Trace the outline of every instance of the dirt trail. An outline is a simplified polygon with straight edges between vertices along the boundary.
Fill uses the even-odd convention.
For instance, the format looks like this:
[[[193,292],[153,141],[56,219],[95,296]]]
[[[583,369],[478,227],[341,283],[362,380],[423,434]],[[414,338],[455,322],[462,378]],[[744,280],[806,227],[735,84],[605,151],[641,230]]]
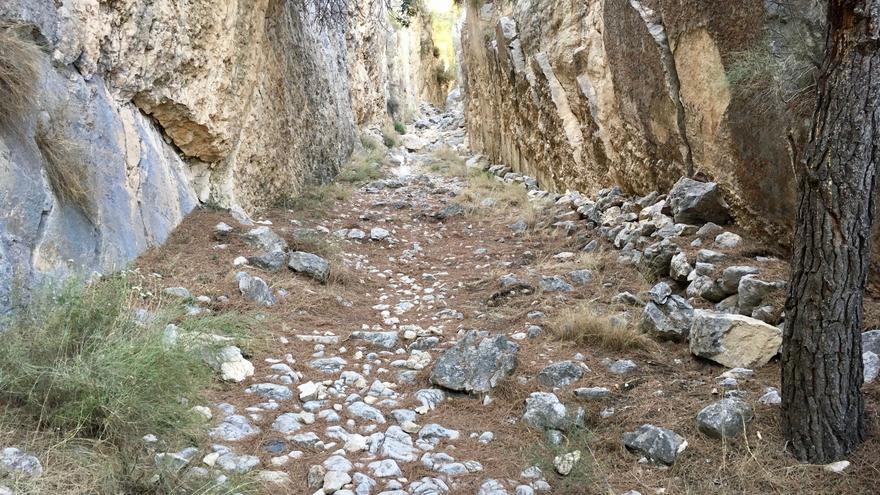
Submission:
[[[597,314],[616,315],[623,326],[637,325],[642,307],[610,302],[623,291],[638,294],[651,287],[632,266],[617,264],[617,254],[601,244],[594,254],[577,249],[599,235],[588,231],[540,226],[573,219],[569,207],[534,201],[530,210],[476,196],[468,178],[443,173],[431,144],[386,168],[387,178],[364,185],[316,216],[285,209],[268,210],[258,220],[279,235],[295,250],[319,250],[333,265],[327,285],[286,269],[274,272],[234,264],[237,257],[256,255],[258,250],[234,234],[222,243],[212,239],[213,226],[224,221],[242,233],[253,227],[240,226],[227,213],[205,210],[191,215],[164,246],[145,255],[137,263],[142,271],[160,273],[166,286],[186,286],[193,294],[211,297],[213,311],[243,311],[259,317],[259,334],[247,356],[256,368],[254,377],[213,390],[213,441],[236,454],[228,459],[277,482],[268,484],[270,493],[327,493],[438,494],[444,493],[525,494],[546,490],[560,494],[613,493],[765,493],[788,492],[802,484],[812,493],[865,493],[880,470],[879,460],[853,456],[854,468],[844,477],[797,466],[783,453],[777,423],[777,406],[756,403],[769,387],[778,387],[778,366],[773,362],[736,387],[754,403],[756,417],[744,438],[724,443],[702,436],[695,427],[694,414],[725,391],[716,379],[725,369],[690,356],[686,345],[671,343],[649,345],[646,349],[606,348],[555,338],[550,321],[580,305],[589,305]],[[517,370],[491,392],[471,395],[442,391],[428,377],[438,358],[471,328],[505,336],[519,347]],[[652,468],[624,449],[621,434],[652,423],[682,434],[690,445],[673,468]],[[555,446],[551,435],[523,423],[524,401],[535,391],[554,392],[570,409],[585,408],[586,428],[565,432]],[[241,270],[264,279],[277,295],[275,304],[266,308],[242,296],[236,276]],[[570,360],[583,376],[555,390],[535,379],[543,368]],[[463,142],[463,129],[432,126],[417,132],[429,143]],[[553,456],[576,450],[583,456],[568,477],[554,473]],[[601,398],[578,398],[574,389],[605,386],[609,392]],[[557,275],[573,290],[554,291],[541,280]],[[509,273],[525,285],[506,293],[500,278]],[[636,369],[620,375],[611,369],[616,360],[632,360]],[[576,269],[589,269],[591,277],[579,285],[572,280]],[[533,225],[518,234],[510,227],[520,216]],[[248,425],[241,439],[230,440],[221,433]],[[285,387],[293,397],[279,396],[259,383]],[[355,332],[397,332],[371,335],[387,346],[366,341]],[[523,469],[537,464],[544,474],[533,477]],[[747,254],[749,245],[728,253],[734,257]],[[859,452],[877,451],[876,439]],[[462,212],[449,205],[466,204]],[[878,396],[876,384],[867,393]]]

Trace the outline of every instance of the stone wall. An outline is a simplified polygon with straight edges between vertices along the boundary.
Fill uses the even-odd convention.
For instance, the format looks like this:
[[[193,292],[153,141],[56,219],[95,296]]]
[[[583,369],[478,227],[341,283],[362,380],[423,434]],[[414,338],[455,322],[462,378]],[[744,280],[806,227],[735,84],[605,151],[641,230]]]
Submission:
[[[791,125],[769,102],[747,97],[732,89],[727,72],[742,52],[765,42],[768,25],[781,22],[769,1],[743,0],[716,2],[682,0],[558,1],[520,0],[513,2],[468,2],[467,19],[462,34],[462,59],[467,123],[473,149],[539,179],[544,185],[562,191],[569,188],[590,192],[615,183],[637,194],[668,190],[682,175],[693,174],[720,182],[740,223],[770,241],[783,244],[788,240],[794,217],[795,186],[786,131]],[[798,0],[804,10],[817,8],[813,0]]]
[[[183,217],[200,203],[256,209],[297,193],[310,184],[331,178],[357,145],[357,127],[387,121],[390,101],[414,114],[421,96],[431,96],[430,83],[420,80],[435,62],[411,47],[430,35],[430,24],[414,18],[412,30],[393,26],[385,0],[352,1],[356,11],[342,17],[314,11],[314,2],[303,0],[195,0],[183,3],[170,0],[6,0],[0,3],[0,23],[27,27],[28,36],[43,46],[32,107],[16,115],[0,115],[0,315],[9,308],[19,286],[25,289],[44,274],[118,269],[149,247],[163,242]],[[37,142],[40,129],[51,128],[51,146],[65,146],[66,163],[89,189],[87,202],[65,200],[46,175],[52,165]]]

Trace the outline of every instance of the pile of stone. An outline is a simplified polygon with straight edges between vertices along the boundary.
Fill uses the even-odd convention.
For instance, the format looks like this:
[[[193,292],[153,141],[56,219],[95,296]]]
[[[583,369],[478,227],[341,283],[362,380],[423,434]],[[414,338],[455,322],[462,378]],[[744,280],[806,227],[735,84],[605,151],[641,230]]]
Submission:
[[[522,183],[532,197],[553,199],[559,210],[554,227],[564,229],[567,235],[575,237],[582,250],[593,251],[599,248],[593,237],[597,233],[619,252],[618,263],[635,266],[646,279],[657,283],[647,294],[640,322],[642,331],[659,339],[688,343],[693,354],[730,367],[758,367],[764,365],[778,353],[782,338],[784,281],[763,279],[759,266],[732,264],[728,260],[734,257],[726,252],[738,248],[743,241],[740,236],[723,228],[732,218],[717,184],[681,178],[667,196],[654,192],[642,197],[627,197],[618,187],[601,190],[593,200],[575,192],[557,195],[538,189],[537,182],[502,165],[492,165],[480,159],[473,162],[507,183]],[[641,303],[638,297],[622,293],[619,299]],[[755,265],[766,264],[771,259],[755,257]]]
[[[241,238],[256,250],[256,254],[241,259],[239,265],[248,264],[254,267],[270,272],[279,272],[286,267],[295,272],[303,274],[323,283],[327,283],[331,270],[330,262],[315,254],[301,251],[290,251],[287,242],[277,234],[269,227],[264,225],[250,230],[241,234]],[[243,294],[266,305],[272,305],[274,301],[265,295],[265,291],[261,291],[260,279],[256,277],[257,281],[246,278],[244,283],[239,276]],[[214,239],[226,239],[234,232],[233,228],[223,222],[214,227]],[[256,284],[255,288],[250,286]]]

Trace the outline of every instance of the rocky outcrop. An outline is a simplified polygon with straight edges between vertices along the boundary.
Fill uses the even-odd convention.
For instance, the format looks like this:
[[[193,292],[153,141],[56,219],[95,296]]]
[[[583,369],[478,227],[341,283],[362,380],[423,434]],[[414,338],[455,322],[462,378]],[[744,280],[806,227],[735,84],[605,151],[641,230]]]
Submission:
[[[657,0],[585,1],[518,0],[514,2],[470,3],[461,37],[466,116],[472,147],[495,161],[539,179],[543,188],[592,192],[604,186],[619,185],[630,193],[668,192],[682,176],[707,177],[718,183],[739,224],[771,241],[785,243],[794,220],[794,183],[784,117],[766,97],[759,102],[742,94],[732,84],[730,74],[744,51],[763,46],[768,25],[780,27],[774,33],[802,26],[783,17],[788,14],[777,3],[754,0],[715,2]],[[788,1],[786,10],[803,16],[819,8],[813,0]],[[810,40],[801,40],[807,50]]]
[[[422,97],[440,98],[430,75],[437,64],[431,44],[430,23],[418,16],[407,29],[393,24],[386,0],[351,1],[353,13],[323,12],[332,2],[257,0],[252,2],[195,0],[190,2],[123,0],[111,2],[83,1],[10,0],[0,3],[0,30],[12,25],[23,42],[42,47],[33,63],[35,80],[26,81],[32,92],[28,106],[17,112],[0,111],[0,316],[11,306],[15,287],[27,287],[45,274],[112,270],[123,266],[144,250],[163,242],[183,217],[200,203],[249,209],[267,206],[299,192],[313,182],[330,179],[356,146],[358,125],[382,124],[391,112],[396,118],[412,117]],[[429,56],[421,60],[427,43]]]

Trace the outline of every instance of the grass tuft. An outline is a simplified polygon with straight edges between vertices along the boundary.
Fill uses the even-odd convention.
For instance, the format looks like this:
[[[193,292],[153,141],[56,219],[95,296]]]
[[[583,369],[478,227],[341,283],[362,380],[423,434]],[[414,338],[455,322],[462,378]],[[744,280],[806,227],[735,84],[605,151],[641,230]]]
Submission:
[[[4,23],[0,23],[0,115],[11,115],[20,113],[25,110],[34,106],[36,96],[35,92],[40,75],[40,61],[43,56],[42,48],[33,39],[27,26]]]
[[[450,147],[444,145],[434,150],[428,165],[429,170],[433,172],[452,177],[468,177],[468,171],[465,160]]]
[[[184,346],[167,346],[162,335],[167,318],[181,315],[180,307],[153,308],[154,320],[136,319],[134,309],[145,305],[142,281],[132,272],[86,284],[74,280],[41,288],[11,322],[10,327],[0,338],[0,437],[38,456],[44,466],[44,474],[38,478],[3,480],[21,494],[75,494],[113,493],[218,495],[230,493],[254,493],[256,486],[252,480],[231,480],[224,484],[188,476],[186,471],[157,473],[151,449],[146,448],[141,437],[149,433],[161,439],[156,448],[169,451],[205,443],[203,422],[189,410],[213,382],[213,373],[196,350],[187,352]],[[186,318],[178,323],[186,331],[226,335],[246,343],[249,321],[234,313]]]
[[[85,162],[86,151],[78,140],[71,138],[65,130],[69,119],[65,118],[68,113],[64,110],[58,110],[51,116],[47,122],[40,122],[37,126],[34,138],[44,159],[46,174],[53,191],[60,202],[70,204],[79,208],[88,216],[94,215],[94,204],[92,198],[92,188],[89,183],[88,167]]]
[[[394,122],[394,129],[398,134],[402,135],[406,134],[406,125],[401,122],[398,121]]]
[[[609,316],[599,314],[589,304],[583,303],[573,308],[565,310],[548,322],[549,333],[558,340],[574,343],[581,346],[597,347],[614,352],[619,352],[637,350],[652,350],[656,345],[649,337],[641,333],[633,326],[616,324]]]
[[[158,434],[177,430],[189,422],[189,414],[180,399],[195,399],[199,392],[211,384],[211,372],[197,356],[179,349],[165,349],[161,329],[142,326],[135,321],[131,309],[132,290],[124,276],[83,287],[76,282],[68,282],[37,297],[18,317],[2,338],[4,343],[0,348],[0,399],[34,422],[37,429],[55,429],[79,436],[121,444],[146,432]]]
[[[441,86],[445,86],[449,84],[455,80],[455,74],[453,70],[442,65],[434,68],[434,76],[437,83]]]
[[[310,252],[328,259],[337,257],[341,251],[338,239],[332,236],[315,231],[297,233],[289,244],[292,250]]]
[[[276,202],[276,206],[290,210],[294,213],[304,217],[319,218],[327,213],[334,206],[339,202],[347,200],[351,194],[350,186],[337,182],[332,183],[308,187],[297,196],[287,196],[280,199]]]
[[[521,184],[503,182],[487,172],[470,172],[468,176],[468,186],[462,191],[461,200],[465,205],[469,206],[468,210],[479,214],[488,209],[506,214],[506,221],[512,221],[520,219],[524,220],[530,229],[541,223],[541,213],[529,199],[527,191]],[[496,205],[487,208],[482,206],[482,201],[487,198],[495,199]]]
[[[337,181],[350,184],[359,184],[383,177],[382,169],[386,164],[384,150],[375,149],[366,149],[353,154],[348,164],[343,167],[337,176]]]
[[[393,125],[385,125],[381,131],[382,135],[383,143],[386,148],[391,148],[395,146],[399,143],[398,138],[398,134]]]
[[[360,136],[360,140],[361,144],[366,150],[371,152],[379,149],[381,143],[375,138],[363,132]]]

